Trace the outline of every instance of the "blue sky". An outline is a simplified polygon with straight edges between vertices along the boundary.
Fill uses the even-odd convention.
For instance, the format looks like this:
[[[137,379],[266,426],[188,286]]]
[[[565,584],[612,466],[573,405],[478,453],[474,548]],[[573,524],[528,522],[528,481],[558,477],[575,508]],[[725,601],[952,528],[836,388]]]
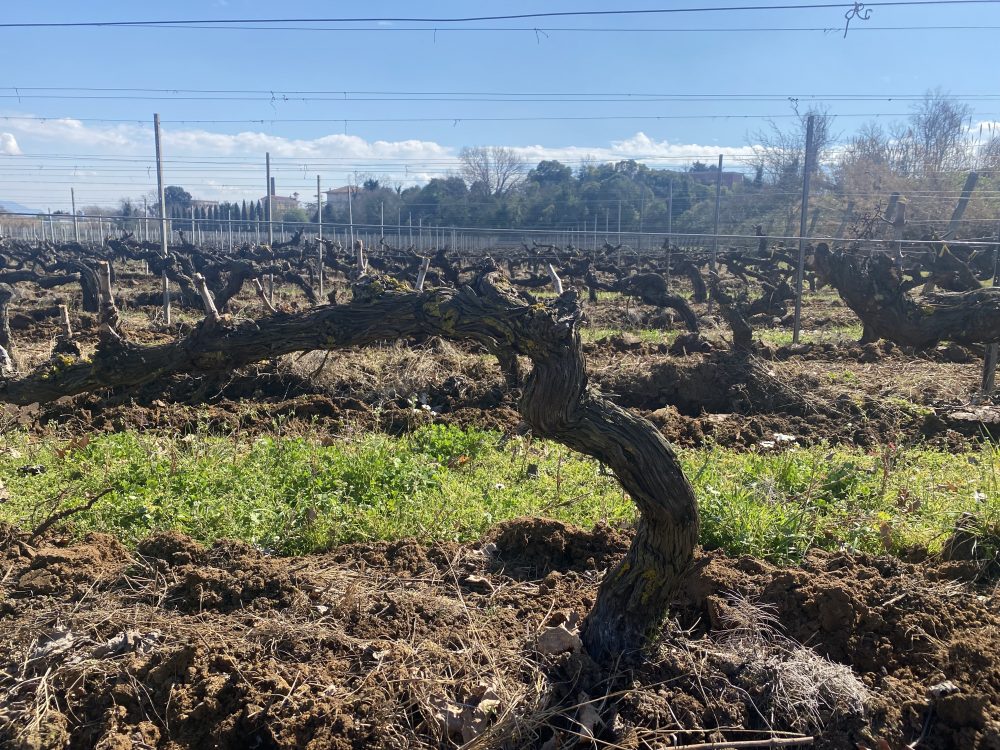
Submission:
[[[164,120],[168,180],[211,198],[255,196],[264,150],[272,151],[281,193],[313,191],[318,173],[327,185],[342,184],[357,170],[407,184],[452,170],[458,149],[467,145],[505,145],[519,148],[530,161],[554,156],[575,164],[590,154],[598,160],[637,157],[657,166],[679,165],[722,152],[735,159],[768,115],[787,123],[793,95],[807,108],[809,94],[896,97],[939,87],[970,100],[977,121],[1000,121],[1000,96],[994,43],[1000,27],[1000,4],[873,8],[869,21],[854,20],[844,39],[845,6],[827,9],[649,15],[472,22],[463,26],[522,30],[456,31],[447,24],[358,23],[371,31],[138,28],[0,29],[0,69],[5,70],[0,115],[54,120],[0,119],[0,198],[35,206],[63,207],[70,183],[91,203],[112,203],[118,195],[142,195],[156,183],[147,174],[153,151],[150,121],[155,110]],[[444,16],[616,8],[610,2],[329,2],[177,1],[167,4],[124,2],[7,2],[0,20],[10,22],[350,16]],[[872,113],[888,122],[906,115],[911,101],[829,101],[838,131],[849,133]],[[410,92],[514,93],[503,101],[431,101]],[[159,93],[83,91],[82,87],[250,91],[246,94]],[[394,92],[395,101],[360,101],[343,91]],[[628,8],[708,6],[706,1],[669,2],[618,5]],[[899,26],[961,26],[965,29],[887,30]],[[830,31],[778,31],[765,29],[805,27]],[[626,101],[594,101],[593,93]],[[749,98],[772,94],[772,102]]]

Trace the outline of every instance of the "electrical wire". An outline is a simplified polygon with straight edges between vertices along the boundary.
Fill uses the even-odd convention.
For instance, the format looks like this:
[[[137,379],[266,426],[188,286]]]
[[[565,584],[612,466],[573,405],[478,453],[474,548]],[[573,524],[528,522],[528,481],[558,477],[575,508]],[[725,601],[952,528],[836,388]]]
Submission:
[[[572,17],[585,18],[615,16],[666,15],[744,11],[765,12],[769,11],[856,8],[856,3],[826,3],[759,5],[699,6],[672,8],[549,11],[543,12],[455,17],[317,17],[214,19],[199,19],[100,21],[10,22],[0,22],[0,28],[62,28],[155,26],[168,27],[183,24],[211,24],[217,26],[227,26],[235,24],[290,23],[417,23],[442,24]],[[927,6],[986,5],[1000,3],[1000,0],[891,0],[864,3],[866,8],[906,6],[910,7]]]
[[[286,95],[332,95],[349,99],[354,96],[455,97],[617,97],[625,98],[654,97],[658,100],[695,101],[785,101],[811,99],[849,101],[890,101],[907,100],[924,101],[928,93],[884,93],[872,94],[850,93],[706,93],[587,91],[558,92],[552,91],[494,91],[468,90],[448,91],[432,90],[428,91],[301,89],[203,89],[177,87],[163,88],[137,87],[40,86],[1,86],[0,91],[40,91],[109,92],[122,93],[129,92],[171,94],[256,94],[279,99]],[[948,93],[949,99],[960,101],[999,100],[1000,94],[960,94]],[[454,101],[466,101],[459,98]]]
[[[462,115],[431,117],[362,118],[356,117],[330,118],[282,118],[204,119],[161,119],[162,124],[250,124],[269,125],[286,123],[315,124],[438,123],[450,123],[456,126],[463,123],[476,122],[531,122],[554,121],[666,121],[689,120],[760,120],[801,119],[797,114],[754,114],[718,113],[713,114],[665,115],[569,115],[509,116],[468,116]],[[9,115],[0,115],[0,120],[18,120],[46,122],[70,121],[149,125],[147,121],[136,119],[77,118]],[[838,118],[873,118],[910,116],[913,112],[846,112],[833,115]],[[1000,117],[1000,112],[976,112],[977,117]]]
[[[548,36],[557,33],[600,33],[604,34],[625,33],[662,33],[780,33],[785,32],[830,34],[843,32],[843,27],[622,27],[526,27],[460,27],[442,28],[386,26],[362,27],[232,25],[222,26],[177,24],[169,26],[137,26],[137,28],[165,29],[170,30],[179,29],[213,31],[280,31],[338,33],[401,32],[443,34],[487,32],[514,32]],[[851,27],[851,32],[961,31],[965,32],[999,30],[1000,26],[974,25],[867,26]]]

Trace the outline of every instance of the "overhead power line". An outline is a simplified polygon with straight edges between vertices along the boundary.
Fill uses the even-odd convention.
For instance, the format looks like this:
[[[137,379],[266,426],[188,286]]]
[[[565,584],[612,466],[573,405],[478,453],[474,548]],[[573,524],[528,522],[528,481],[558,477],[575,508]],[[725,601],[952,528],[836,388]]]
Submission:
[[[427,26],[339,26],[246,25],[230,24],[222,26],[206,22],[198,24],[174,24],[167,26],[145,26],[139,23],[131,28],[143,28],[173,30],[181,29],[211,31],[281,31],[335,33],[401,32],[408,33],[471,33],[496,32],[544,35],[559,33],[659,33],[663,34],[708,33],[842,33],[843,26],[747,27],[629,27],[575,26],[563,27],[540,26],[457,26],[442,28]],[[1000,26],[982,25],[946,25],[870,26],[851,27],[851,32],[961,31],[966,32],[999,30]]]
[[[732,120],[757,120],[798,119],[799,115],[786,113],[772,114],[759,114],[715,113],[711,114],[670,115],[586,115],[574,116],[552,115],[522,116],[467,116],[463,115],[427,117],[361,118],[356,117],[334,118],[283,118],[279,117],[228,119],[161,119],[164,124],[248,124],[269,125],[285,123],[339,124],[343,125],[383,123],[450,123],[455,126],[469,122],[529,122],[552,121],[651,121],[727,119]],[[80,118],[60,116],[38,116],[0,115],[1,121],[30,121],[58,123],[62,121],[75,122],[92,122],[116,124],[132,124],[147,127],[148,121],[138,119]],[[853,118],[906,117],[913,112],[859,112],[841,113],[832,113],[838,118]],[[977,117],[994,117],[1000,114],[991,112],[976,112]]]
[[[75,98],[78,92],[122,95],[120,98],[146,98],[146,94],[156,94],[158,99],[190,94],[209,96],[216,99],[220,95],[257,95],[270,101],[293,97],[334,97],[338,100],[361,101],[408,101],[418,97],[420,101],[525,101],[529,102],[572,101],[675,101],[686,102],[719,101],[755,102],[792,101],[921,101],[927,98],[927,93],[783,93],[779,92],[741,93],[590,91],[480,91],[470,90],[448,91],[432,90],[428,91],[304,89],[225,89],[125,87],[55,86],[5,86],[0,88],[10,98],[36,96],[25,92],[43,92],[51,98]],[[949,98],[960,101],[1000,101],[1000,93],[971,93],[967,94],[949,94]],[[52,92],[74,92],[68,94]]]
[[[412,23],[445,24],[493,21],[528,20],[544,18],[585,18],[619,16],[657,15],[750,11],[759,12],[784,10],[847,9],[857,8],[856,3],[834,3],[759,5],[699,6],[674,8],[552,11],[529,13],[454,17],[315,17],[212,19],[157,19],[114,21],[3,22],[0,28],[59,28],[154,26],[168,27],[186,24],[211,24],[221,26],[237,24],[290,23]],[[997,4],[1000,0],[890,0],[890,1],[864,3],[865,8],[907,6],[941,6]]]

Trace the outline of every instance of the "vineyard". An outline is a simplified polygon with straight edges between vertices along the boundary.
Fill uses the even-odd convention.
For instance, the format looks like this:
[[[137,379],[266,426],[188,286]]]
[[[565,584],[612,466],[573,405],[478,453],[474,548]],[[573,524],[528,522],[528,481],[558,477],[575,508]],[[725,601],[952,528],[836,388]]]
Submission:
[[[0,744],[11,747],[502,748],[997,747],[1000,742],[1000,487],[1000,411],[993,384],[1000,330],[999,246],[995,240],[815,241],[804,252],[758,230],[758,238],[696,249],[671,243],[539,242],[462,249],[386,236],[340,241],[297,231],[269,245],[250,240],[195,244],[182,230],[168,247],[122,230],[95,242],[0,238],[0,635],[9,646],[0,671]]]

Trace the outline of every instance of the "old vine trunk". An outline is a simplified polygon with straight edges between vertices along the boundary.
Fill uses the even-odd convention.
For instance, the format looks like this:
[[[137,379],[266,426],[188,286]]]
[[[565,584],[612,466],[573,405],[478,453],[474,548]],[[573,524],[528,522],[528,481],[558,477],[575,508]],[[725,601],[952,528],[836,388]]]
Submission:
[[[575,291],[567,292],[549,305],[527,304],[497,270],[481,274],[474,286],[415,293],[394,280],[376,275],[363,277],[354,290],[354,299],[350,304],[324,306],[298,314],[279,314],[237,326],[218,316],[208,316],[187,338],[160,346],[137,346],[115,335],[105,335],[91,361],[74,361],[59,357],[33,373],[18,379],[0,379],[0,401],[27,405],[108,387],[135,386],[177,373],[223,371],[298,351],[335,349],[393,339],[432,336],[475,341],[509,361],[518,355],[530,358],[534,366],[524,385],[520,406],[523,417],[537,435],[554,439],[609,466],[638,507],[640,515],[634,540],[625,558],[606,577],[584,626],[583,639],[590,654],[601,660],[637,651],[663,619],[679,579],[690,562],[698,536],[698,513],[695,497],[670,446],[651,423],[612,404],[590,389],[577,327],[580,311]]]
[[[920,349],[932,346],[943,340],[961,343],[991,343],[1000,341],[1000,288],[983,288],[961,293],[940,293],[914,298],[909,295],[893,259],[884,254],[864,255],[853,254],[842,250],[831,251],[822,243],[816,250],[816,268],[864,323],[866,340],[884,338],[902,346],[910,346]]]

